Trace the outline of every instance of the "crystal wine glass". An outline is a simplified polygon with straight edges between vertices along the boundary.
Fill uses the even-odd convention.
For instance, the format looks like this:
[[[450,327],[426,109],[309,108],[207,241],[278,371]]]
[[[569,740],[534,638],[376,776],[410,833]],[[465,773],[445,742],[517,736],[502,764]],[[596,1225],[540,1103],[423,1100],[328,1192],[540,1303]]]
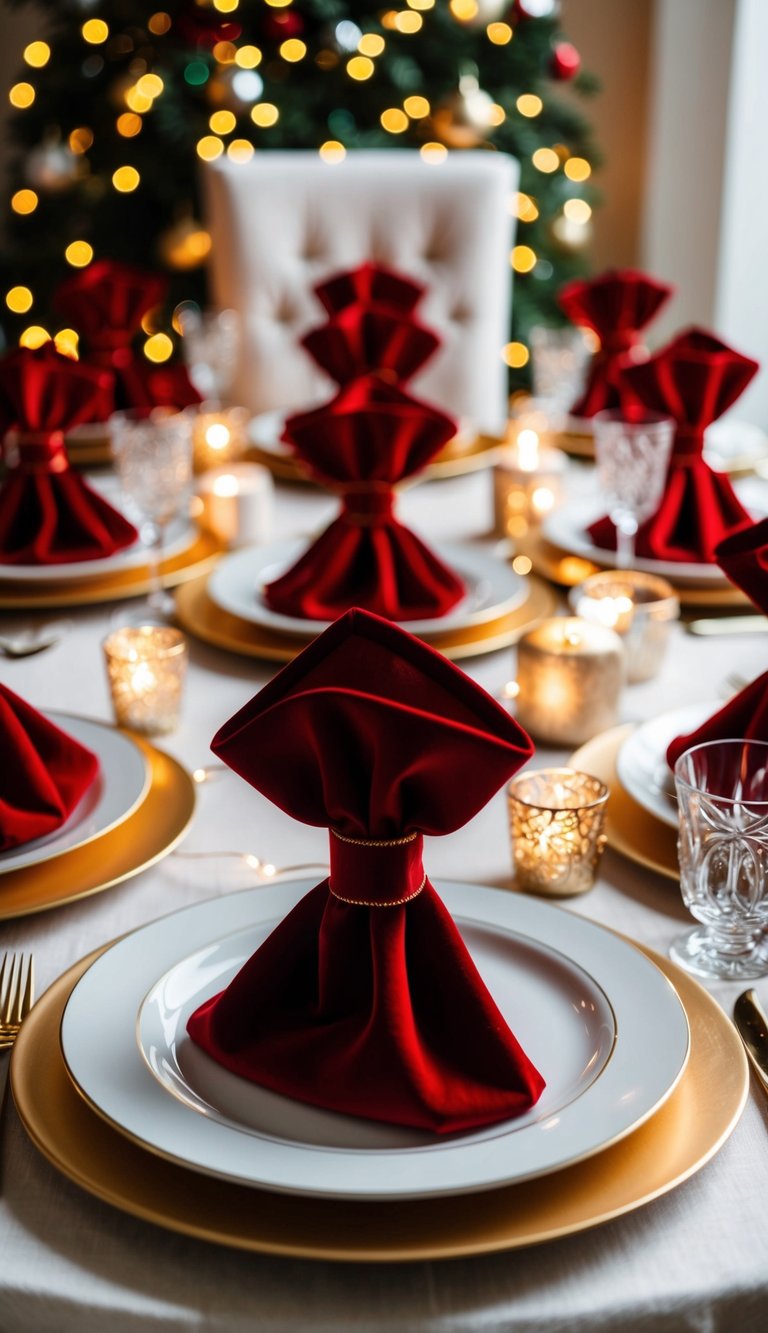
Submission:
[[[189,412],[158,408],[143,417],[127,412],[114,414],[110,419],[110,434],[113,457],[123,493],[138,514],[142,539],[147,543],[149,552],[150,588],[148,603],[153,615],[160,620],[171,619],[174,608],[173,599],[164,591],[162,568],[167,529],[174,520],[187,515],[192,485],[192,418]]]
[[[671,957],[689,971],[705,977],[736,981],[768,974],[768,950],[765,933],[768,922],[768,742],[728,738],[695,746],[680,756],[675,767],[675,782],[679,805],[679,851],[682,897],[689,911],[702,924],[674,942],[670,950]]]
[[[609,516],[616,529],[617,566],[628,569],[634,562],[636,536],[641,522],[653,514],[661,499],[673,441],[674,423],[670,418],[650,413],[633,417],[619,410],[608,410],[597,413],[593,418],[595,449],[599,484],[609,503]]]
[[[182,334],[182,350],[192,383],[206,402],[219,404],[228,399],[234,377],[240,341],[240,322],[237,312],[229,309],[202,312],[195,304],[190,303],[182,307],[179,317]]]

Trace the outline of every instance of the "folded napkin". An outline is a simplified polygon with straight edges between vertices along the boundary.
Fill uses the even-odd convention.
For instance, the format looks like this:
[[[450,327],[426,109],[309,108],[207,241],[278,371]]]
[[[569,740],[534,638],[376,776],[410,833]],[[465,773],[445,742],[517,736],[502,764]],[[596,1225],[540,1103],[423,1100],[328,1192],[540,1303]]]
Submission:
[[[740,354],[712,334],[694,327],[679,335],[646,362],[623,371],[623,381],[638,406],[674,418],[675,435],[662,499],[655,513],[640,526],[635,547],[639,556],[675,561],[713,562],[715,547],[734,531],[751,523],[750,516],[738,500],[726,475],[714,471],[703,459],[704,430],[734,403],[760,367],[756,361]],[[606,516],[590,527],[589,532],[597,546],[615,548],[615,527]]]
[[[314,288],[315,293],[328,313],[332,316],[352,304],[373,304],[387,307],[402,314],[412,313],[423,297],[427,288],[416,281],[386,266],[368,261],[354,269],[335,273]]]
[[[96,778],[99,770],[98,757],[47,719],[4,685],[0,684],[0,751],[4,759],[0,766],[0,852],[53,832],[64,823]]]
[[[37,350],[21,348],[7,355],[0,363],[0,428],[6,472],[0,490],[0,564],[57,564],[105,557],[137,540],[137,530],[70,467],[64,444],[65,431],[108,414],[110,376],[59,354],[49,342]]]
[[[372,372],[393,383],[404,383],[420,370],[441,344],[440,338],[412,316],[386,306],[362,303],[348,305],[302,337],[301,343],[321,368],[341,386],[355,378]]]
[[[111,372],[111,399],[105,418],[114,410],[150,411],[155,406],[183,407],[200,401],[200,396],[191,384],[184,364],[153,365],[135,350],[133,344],[145,314],[164,299],[168,281],[162,276],[105,258],[77,272],[57,289],[54,298],[55,309],[77,329],[83,341],[83,358],[87,363]]]
[[[533,753],[529,739],[512,717],[456,667],[398,627],[355,609],[341,618],[276,676],[216,734],[211,749],[233,769],[294,819],[330,830],[330,877],[310,891],[275,929],[225,990],[199,1008],[188,1022],[189,1035],[216,1060],[239,1075],[298,1100],[358,1116],[445,1132],[471,1128],[522,1113],[537,1100],[545,1083],[525,1055],[485,987],[452,920],[423,871],[422,834],[443,835],[463,826]]]
[[[464,596],[462,580],[438,559],[418,537],[396,519],[393,512],[393,484],[420,470],[456,431],[453,419],[373,375],[352,381],[325,407],[288,417],[283,436],[320,484],[341,491],[342,512],[287,573],[266,586],[263,595],[268,606],[282,614],[311,619],[332,619],[355,605],[398,621],[444,615]]]
[[[600,346],[592,360],[584,393],[570,410],[575,417],[590,417],[600,410],[625,406],[626,396],[621,376],[623,370],[644,353],[639,336],[674,291],[672,287],[635,270],[610,270],[594,279],[573,281],[561,288],[557,299],[562,310],[574,324],[592,329],[599,336]]]
[[[716,740],[740,738],[768,741],[768,670],[745,687],[694,731],[679,736],[672,741],[667,751],[668,764],[673,768],[680,755],[693,746]],[[734,534],[720,543],[715,552],[715,559],[731,581],[744,592],[761,612],[768,615],[768,518]]]

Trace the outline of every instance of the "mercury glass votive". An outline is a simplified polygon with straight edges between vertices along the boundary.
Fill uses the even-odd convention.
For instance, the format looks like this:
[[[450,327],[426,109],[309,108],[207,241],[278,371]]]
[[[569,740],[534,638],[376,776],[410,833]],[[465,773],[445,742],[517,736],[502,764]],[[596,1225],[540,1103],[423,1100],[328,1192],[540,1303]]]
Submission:
[[[578,745],[616,724],[619,696],[624,677],[624,649],[620,638],[612,629],[578,617],[559,617],[543,621],[519,640],[517,659],[517,719],[535,740],[555,745]]]
[[[523,891],[550,896],[574,896],[593,888],[597,868],[605,843],[604,826],[608,787],[591,775],[566,768],[551,768],[519,774],[508,786],[509,815],[515,887]]]
[[[267,541],[271,533],[273,500],[273,479],[267,468],[255,463],[240,463],[209,470],[199,479],[196,490],[201,506],[201,517],[203,524],[230,547],[238,547]]]
[[[620,571],[601,571],[590,576],[569,594],[570,605],[578,616],[612,628],[618,633],[624,643],[626,660],[626,679],[630,684],[650,679],[658,673],[667,649],[671,624],[680,616],[680,603],[674,589],[668,581],[657,576],[633,570]]]
[[[247,429],[250,417],[246,408],[235,406],[225,406],[204,402],[195,411],[192,425],[195,471],[200,472],[240,458],[248,445]]]
[[[561,499],[563,474],[566,466],[565,456],[560,450],[543,446],[541,433],[532,426],[520,427],[513,423],[510,442],[500,453],[493,470],[494,528],[498,536],[515,538],[523,537],[531,528],[536,528]]]
[[[114,711],[118,725],[148,735],[171,732],[178,724],[187,659],[187,643],[181,632],[169,626],[151,624],[139,626],[126,626],[115,630],[102,642]]]

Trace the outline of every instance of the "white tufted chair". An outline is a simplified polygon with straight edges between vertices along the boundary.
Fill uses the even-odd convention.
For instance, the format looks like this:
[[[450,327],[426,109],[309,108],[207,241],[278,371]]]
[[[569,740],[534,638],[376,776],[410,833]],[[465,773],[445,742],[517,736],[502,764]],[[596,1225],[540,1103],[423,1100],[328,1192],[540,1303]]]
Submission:
[[[237,309],[245,331],[232,397],[255,413],[303,408],[327,400],[334,387],[298,343],[299,336],[325,318],[312,286],[332,273],[371,260],[381,261],[425,283],[429,291],[418,313],[443,337],[443,346],[412,383],[413,391],[458,416],[467,428],[498,432],[507,418],[506,370],[500,353],[508,338],[511,291],[510,249],[514,230],[512,199],[520,173],[514,158],[485,151],[452,153],[440,163],[429,163],[410,150],[353,151],[341,163],[325,164],[315,152],[264,152],[245,165],[219,160],[203,169],[208,217],[212,238],[213,300],[218,307]]]

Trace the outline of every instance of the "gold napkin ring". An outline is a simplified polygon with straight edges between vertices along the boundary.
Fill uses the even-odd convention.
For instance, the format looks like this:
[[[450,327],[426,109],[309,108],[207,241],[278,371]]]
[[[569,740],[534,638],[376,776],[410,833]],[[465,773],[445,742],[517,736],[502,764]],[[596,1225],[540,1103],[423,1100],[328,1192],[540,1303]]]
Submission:
[[[421,893],[426,883],[426,873],[422,873],[421,881],[414,889],[396,900],[366,900],[348,897],[337,892],[333,887],[332,882],[334,857],[332,852],[332,872],[328,885],[330,893],[338,900],[351,905],[370,907],[391,907],[403,905],[411,901]],[[417,832],[390,839],[371,839],[348,837],[331,828],[329,832],[341,843],[353,847],[365,847],[379,849],[406,847],[414,843],[421,836]],[[420,864],[416,873],[423,869]]]

